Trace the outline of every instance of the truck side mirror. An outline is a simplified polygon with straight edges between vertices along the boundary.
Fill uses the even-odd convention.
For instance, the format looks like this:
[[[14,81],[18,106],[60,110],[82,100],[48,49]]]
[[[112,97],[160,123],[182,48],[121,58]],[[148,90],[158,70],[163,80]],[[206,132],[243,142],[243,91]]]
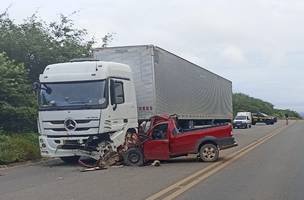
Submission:
[[[113,110],[116,110],[117,106],[116,100],[115,87],[115,82],[114,80],[110,80],[110,93],[111,105],[115,105],[113,106]]]
[[[39,90],[40,88],[41,87],[39,82],[34,82],[32,86],[32,89],[35,91]]]

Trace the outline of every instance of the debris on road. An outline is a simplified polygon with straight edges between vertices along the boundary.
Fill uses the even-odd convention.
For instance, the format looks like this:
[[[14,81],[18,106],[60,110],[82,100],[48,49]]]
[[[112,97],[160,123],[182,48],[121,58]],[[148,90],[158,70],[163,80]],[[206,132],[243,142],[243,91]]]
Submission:
[[[160,161],[158,160],[154,160],[154,162],[150,165],[152,166],[159,167],[160,165]]]
[[[83,172],[99,170],[107,169],[110,167],[115,167],[113,166],[122,167],[123,165],[123,155],[127,149],[131,146],[133,146],[138,143],[138,138],[136,137],[135,139],[136,134],[130,133],[132,134],[128,133],[125,139],[124,145],[117,149],[117,151],[113,151],[111,147],[108,148],[100,154],[99,159],[94,162],[94,164],[90,164],[80,158],[79,157],[78,163],[84,168],[80,171]]]
[[[85,172],[94,171],[106,169],[108,168],[95,167],[91,167],[93,168],[84,168],[79,171],[81,172]]]
[[[84,168],[79,171],[83,172],[86,172],[91,171],[108,169],[110,166],[121,165],[121,161],[122,159],[120,155],[118,153],[111,151],[112,152],[108,152],[102,157],[93,164],[89,164],[80,158],[78,161],[78,163]]]

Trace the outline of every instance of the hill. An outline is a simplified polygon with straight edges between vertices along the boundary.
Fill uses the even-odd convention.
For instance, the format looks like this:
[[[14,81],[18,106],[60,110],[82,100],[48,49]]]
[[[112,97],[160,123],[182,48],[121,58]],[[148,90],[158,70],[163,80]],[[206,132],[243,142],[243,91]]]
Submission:
[[[273,105],[273,104],[270,103],[247,95],[242,93],[237,93],[233,94],[233,111],[234,115],[238,112],[242,111],[257,112],[261,112],[278,117],[279,118],[284,118],[285,114],[289,114],[289,117],[301,118],[300,114],[294,111],[287,109],[275,109]]]

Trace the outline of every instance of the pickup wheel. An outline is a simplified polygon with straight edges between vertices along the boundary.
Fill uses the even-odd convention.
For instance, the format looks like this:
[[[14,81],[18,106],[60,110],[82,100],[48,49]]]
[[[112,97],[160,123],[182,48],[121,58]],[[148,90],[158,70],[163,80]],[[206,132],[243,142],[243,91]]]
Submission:
[[[127,150],[123,157],[124,159],[124,163],[129,166],[140,166],[144,164],[144,157],[142,152],[141,149],[137,148],[131,148]]]
[[[218,160],[219,156],[219,150],[216,145],[209,143],[202,145],[199,152],[200,159],[205,162],[214,162]]]

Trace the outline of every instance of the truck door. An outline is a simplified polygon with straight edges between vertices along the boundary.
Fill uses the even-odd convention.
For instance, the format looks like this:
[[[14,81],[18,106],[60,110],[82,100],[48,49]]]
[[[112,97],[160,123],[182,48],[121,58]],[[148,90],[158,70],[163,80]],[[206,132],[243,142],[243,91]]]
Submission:
[[[135,111],[136,112],[134,104],[130,99],[130,80],[121,79],[117,78],[112,78],[110,81],[110,88],[111,112],[109,112],[109,117],[111,120],[111,131],[115,131],[120,130],[127,125],[129,119],[135,119],[136,117]]]
[[[144,143],[144,154],[145,160],[168,160],[169,158],[169,148],[168,129],[168,123],[157,124],[152,130],[152,134],[151,135],[152,139]]]

